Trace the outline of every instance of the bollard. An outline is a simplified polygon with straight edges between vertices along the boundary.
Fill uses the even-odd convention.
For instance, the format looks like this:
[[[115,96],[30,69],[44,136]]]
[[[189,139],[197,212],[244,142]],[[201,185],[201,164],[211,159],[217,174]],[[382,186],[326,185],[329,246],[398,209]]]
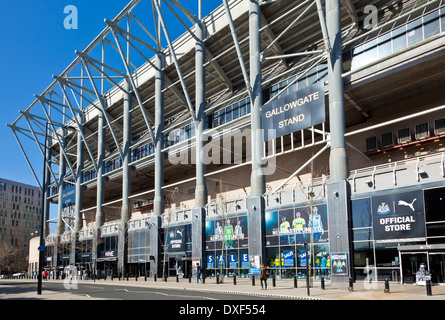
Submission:
[[[128,272],[126,276],[127,280],[128,282],[129,280],[129,276]]]
[[[158,281],[157,280],[157,275],[155,272],[154,277],[154,282]]]
[[[176,275],[176,280],[177,284],[179,281],[179,277],[180,276]]]
[[[426,284],[427,296],[432,296],[431,284],[431,280],[426,280]]]
[[[236,285],[236,275],[234,275],[233,280],[233,284]]]
[[[253,274],[252,279],[252,286],[255,286],[255,277]]]
[[[219,275],[217,272],[216,277],[216,284],[219,284]]]
[[[147,281],[147,273],[146,271],[144,275],[145,281]]]
[[[297,276],[294,276],[294,288],[298,288],[297,280]]]
[[[389,280],[387,279],[385,279],[385,286],[384,293],[390,293],[389,284]]]
[[[191,283],[192,278],[192,274],[190,273],[188,277],[189,279],[189,283]]]
[[[353,281],[351,276],[349,279],[349,285],[348,289],[349,291],[353,291]]]
[[[272,286],[275,287],[276,287],[276,279],[274,274],[272,277]]]
[[[135,277],[135,281],[138,281],[138,277],[136,273]]]
[[[324,277],[321,277],[321,289],[324,290],[325,290],[325,281]]]
[[[202,284],[205,284],[206,275],[204,272],[202,275]]]

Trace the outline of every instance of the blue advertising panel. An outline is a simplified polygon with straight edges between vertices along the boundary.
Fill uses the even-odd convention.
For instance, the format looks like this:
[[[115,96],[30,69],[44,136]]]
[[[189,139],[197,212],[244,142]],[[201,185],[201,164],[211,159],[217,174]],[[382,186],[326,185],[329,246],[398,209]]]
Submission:
[[[278,98],[263,106],[262,111],[262,121],[264,132],[264,139],[265,141],[288,134],[295,131],[307,128],[320,123],[325,122],[325,108],[324,85],[322,81],[285,96]]]
[[[288,209],[266,212],[265,214],[266,242],[266,246],[303,244],[304,242],[323,243],[328,243],[327,204],[319,204],[314,206],[299,207],[292,209]]]
[[[301,250],[299,256],[300,262],[300,266],[302,267],[306,267],[307,265],[307,254],[306,250]]]
[[[237,268],[237,255],[235,254],[230,254],[229,259],[229,267],[232,268]]]
[[[249,260],[247,252],[246,254],[242,254],[241,257],[241,268],[248,268],[249,266]]]
[[[284,267],[294,267],[294,251],[292,250],[285,250],[283,253],[284,263]]]
[[[208,255],[207,258],[207,268],[215,268],[214,260],[214,256],[210,255]]]

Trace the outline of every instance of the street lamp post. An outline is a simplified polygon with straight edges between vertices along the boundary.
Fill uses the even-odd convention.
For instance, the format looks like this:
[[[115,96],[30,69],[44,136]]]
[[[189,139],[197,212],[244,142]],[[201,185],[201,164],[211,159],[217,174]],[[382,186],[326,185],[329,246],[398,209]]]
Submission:
[[[46,161],[47,161],[46,157],[47,149],[48,127],[48,121],[46,124],[45,140],[44,153],[43,180],[42,183],[42,194],[41,211],[40,228],[40,232],[39,253],[38,275],[38,279],[37,294],[40,295],[42,294],[42,273],[44,258],[44,253],[45,249],[44,242],[44,224],[45,220],[44,216],[45,214],[44,210],[45,206],[44,204],[46,199],[45,198],[45,192],[47,188],[46,181]]]

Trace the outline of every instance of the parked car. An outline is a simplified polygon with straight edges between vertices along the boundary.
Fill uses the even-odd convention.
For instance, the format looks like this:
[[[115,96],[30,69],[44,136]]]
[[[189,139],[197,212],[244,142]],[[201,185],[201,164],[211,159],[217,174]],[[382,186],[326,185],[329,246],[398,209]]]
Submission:
[[[24,271],[20,272],[18,272],[13,274],[13,277],[16,278],[24,277],[26,272]]]
[[[7,279],[9,276],[9,274],[2,274],[1,276],[0,274],[0,279]]]

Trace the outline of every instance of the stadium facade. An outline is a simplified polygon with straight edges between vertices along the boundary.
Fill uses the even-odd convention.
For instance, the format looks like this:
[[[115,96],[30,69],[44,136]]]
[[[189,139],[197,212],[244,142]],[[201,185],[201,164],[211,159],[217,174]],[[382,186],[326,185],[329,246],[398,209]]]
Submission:
[[[153,12],[138,10],[145,1],[131,1],[113,21],[105,20],[106,28],[51,84],[10,126],[25,156],[27,152],[20,141],[25,136],[35,141],[46,162],[45,178],[41,185],[48,201],[59,205],[55,231],[46,230],[46,267],[55,270],[72,264],[90,272],[158,276],[190,275],[198,262],[206,269],[207,276],[246,277],[256,273],[259,261],[270,267],[277,278],[308,277],[344,282],[352,278],[410,282],[422,263],[433,273],[433,281],[444,282],[445,269],[445,106],[444,91],[445,1],[283,0],[226,0],[206,17],[174,0],[148,3]],[[172,40],[169,33],[181,24],[186,32]],[[166,22],[165,16],[173,10],[175,22]],[[142,24],[150,15],[154,29]]]

